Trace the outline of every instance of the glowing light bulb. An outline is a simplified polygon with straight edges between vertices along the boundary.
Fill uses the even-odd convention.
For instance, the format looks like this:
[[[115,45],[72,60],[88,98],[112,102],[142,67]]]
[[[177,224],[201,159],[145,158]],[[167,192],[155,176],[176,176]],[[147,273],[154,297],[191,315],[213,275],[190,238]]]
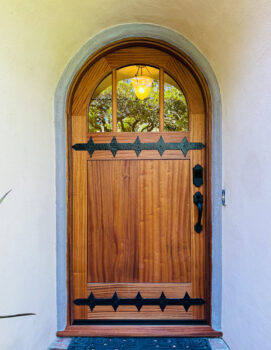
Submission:
[[[141,94],[144,94],[146,90],[145,87],[141,86],[140,86],[138,90]]]
[[[137,76],[131,79],[134,90],[136,95],[140,100],[145,100],[143,99],[147,98],[150,93],[153,79],[149,77],[145,76]]]

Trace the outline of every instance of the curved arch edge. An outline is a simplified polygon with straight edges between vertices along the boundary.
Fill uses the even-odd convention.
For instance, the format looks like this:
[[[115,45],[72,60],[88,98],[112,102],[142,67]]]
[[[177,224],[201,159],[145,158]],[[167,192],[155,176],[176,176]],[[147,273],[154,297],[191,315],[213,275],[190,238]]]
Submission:
[[[205,78],[210,92],[212,104],[212,306],[212,326],[217,332],[221,330],[222,273],[222,213],[221,200],[222,178],[222,111],[220,89],[215,74],[206,58],[193,44],[180,34],[171,29],[157,25],[137,23],[133,24],[126,24],[110,27],[95,35],[87,41],[71,59],[61,76],[55,91],[54,104],[56,175],[56,232],[57,294],[57,327],[59,331],[66,328],[67,302],[67,263],[66,259],[67,251],[67,233],[66,176],[67,171],[66,150],[66,106],[68,91],[75,76],[87,59],[94,53],[106,45],[122,39],[143,37],[161,40],[170,44],[183,51],[197,66]]]

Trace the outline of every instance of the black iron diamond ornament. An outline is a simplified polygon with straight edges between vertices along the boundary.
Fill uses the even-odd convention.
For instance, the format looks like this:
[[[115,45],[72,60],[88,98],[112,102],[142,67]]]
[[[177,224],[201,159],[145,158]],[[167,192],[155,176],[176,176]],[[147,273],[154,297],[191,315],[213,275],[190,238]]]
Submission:
[[[165,142],[162,135],[157,142],[153,142],[147,143],[141,142],[139,137],[132,143],[119,143],[114,135],[110,143],[94,143],[92,136],[87,143],[81,143],[75,144],[71,147],[77,151],[88,151],[91,158],[94,152],[94,151],[105,150],[110,150],[114,158],[119,150],[134,150],[138,158],[142,150],[157,150],[161,157],[166,150],[180,150],[186,158],[186,156],[189,150],[199,150],[204,149],[205,145],[199,142],[189,142],[185,136],[180,142]]]
[[[135,298],[119,298],[116,291],[111,298],[96,298],[92,291],[88,298],[84,299],[77,299],[73,301],[75,305],[88,305],[92,312],[96,306],[107,305],[111,305],[116,312],[120,305],[135,305],[137,309],[140,313],[141,308],[145,305],[158,305],[163,312],[168,305],[179,305],[183,306],[186,312],[189,310],[190,306],[197,305],[201,305],[205,304],[205,300],[198,298],[190,298],[189,294],[186,292],[184,298],[167,298],[163,291],[159,298],[143,298],[140,292],[138,292]]]

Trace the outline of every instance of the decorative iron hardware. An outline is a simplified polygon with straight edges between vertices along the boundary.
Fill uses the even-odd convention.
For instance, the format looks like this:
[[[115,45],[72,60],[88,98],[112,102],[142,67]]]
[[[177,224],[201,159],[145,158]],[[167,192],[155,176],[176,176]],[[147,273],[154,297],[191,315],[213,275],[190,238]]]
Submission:
[[[201,165],[197,164],[193,169],[193,183],[196,187],[200,187],[203,183],[203,169]]]
[[[181,142],[164,142],[162,135],[157,142],[145,143],[140,141],[139,137],[136,138],[135,142],[131,143],[119,143],[114,135],[110,143],[94,143],[92,136],[87,143],[81,143],[75,144],[71,147],[77,151],[88,151],[91,158],[95,150],[110,150],[114,158],[119,150],[135,150],[137,157],[138,157],[142,150],[157,150],[162,157],[164,151],[169,150],[178,150],[182,151],[183,155],[186,156],[189,150],[202,150],[205,146],[204,144],[196,142],[189,142],[185,136]]]
[[[112,298],[96,298],[92,292],[91,293],[88,298],[84,299],[78,299],[74,300],[74,304],[79,305],[87,305],[93,311],[96,305],[111,305],[116,312],[120,305],[132,305],[136,306],[137,310],[140,311],[143,305],[158,305],[163,312],[168,305],[182,305],[187,313],[191,305],[203,305],[205,302],[205,300],[198,298],[190,298],[189,294],[186,292],[184,298],[167,298],[162,291],[160,298],[143,298],[139,291],[135,298],[119,298],[117,292],[113,294]]]
[[[203,197],[201,193],[200,192],[196,192],[193,197],[194,203],[197,206],[198,210],[198,221],[195,225],[194,228],[197,233],[199,233],[201,232],[203,227],[202,227],[201,223],[202,213],[203,201]]]

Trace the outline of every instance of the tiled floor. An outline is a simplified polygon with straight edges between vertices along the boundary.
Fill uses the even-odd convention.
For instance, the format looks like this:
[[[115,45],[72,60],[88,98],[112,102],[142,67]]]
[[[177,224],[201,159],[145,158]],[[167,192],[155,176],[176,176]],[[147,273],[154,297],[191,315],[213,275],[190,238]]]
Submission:
[[[47,350],[67,350],[71,340],[71,338],[57,338],[51,345],[49,349]],[[224,339],[216,338],[210,338],[209,340],[212,350],[229,350],[229,348],[228,348],[223,340]]]

